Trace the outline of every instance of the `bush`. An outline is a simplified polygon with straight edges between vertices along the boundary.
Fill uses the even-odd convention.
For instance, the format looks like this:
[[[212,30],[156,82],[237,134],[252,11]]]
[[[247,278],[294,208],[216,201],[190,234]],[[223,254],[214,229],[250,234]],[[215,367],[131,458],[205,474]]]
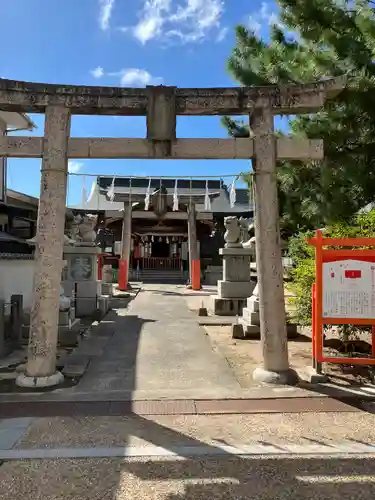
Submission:
[[[311,325],[311,287],[315,280],[315,248],[307,244],[306,239],[314,235],[314,232],[305,232],[290,238],[288,245],[288,254],[293,262],[293,266],[290,272],[290,282],[289,286],[291,290],[295,295],[290,301],[293,307],[292,316],[294,321],[301,326],[307,326]],[[368,213],[358,214],[354,217],[351,224],[337,223],[324,230],[324,235],[331,237],[375,237],[375,209]],[[346,327],[344,326],[339,328],[344,335],[356,335],[359,330],[355,327]]]

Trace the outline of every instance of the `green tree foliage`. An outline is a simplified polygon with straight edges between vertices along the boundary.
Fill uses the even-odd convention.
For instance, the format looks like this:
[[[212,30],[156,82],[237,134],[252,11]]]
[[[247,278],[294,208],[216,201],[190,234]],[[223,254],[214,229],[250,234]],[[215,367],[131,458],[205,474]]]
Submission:
[[[324,138],[326,159],[322,162],[279,162],[278,173],[282,226],[286,231],[314,228],[340,220],[347,220],[359,209],[374,199],[375,185],[375,3],[367,0],[279,0],[280,14],[280,25],[271,26],[270,42],[266,42],[242,26],[236,28],[236,45],[228,62],[229,71],[237,82],[245,86],[293,83],[297,84],[346,74],[350,76],[347,87],[334,102],[328,102],[323,110],[316,114],[290,118],[291,133],[297,137]],[[224,117],[223,122],[231,136],[244,137],[250,135],[247,124]]]

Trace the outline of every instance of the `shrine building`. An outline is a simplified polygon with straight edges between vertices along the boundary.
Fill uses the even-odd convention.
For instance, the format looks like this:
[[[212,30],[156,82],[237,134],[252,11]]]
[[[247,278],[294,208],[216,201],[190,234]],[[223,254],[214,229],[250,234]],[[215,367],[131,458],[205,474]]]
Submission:
[[[195,179],[151,178],[143,177],[131,178],[104,176],[98,176],[94,182],[87,200],[76,206],[69,207],[73,213],[81,212],[98,214],[99,228],[105,236],[100,244],[105,256],[105,263],[110,263],[115,270],[120,263],[124,241],[124,210],[131,213],[130,246],[128,267],[129,279],[138,278],[142,281],[178,281],[186,277],[189,265],[189,207],[194,207],[194,226],[197,254],[194,258],[200,261],[200,267],[204,269],[213,265],[221,265],[218,250],[223,244],[223,221],[226,216],[233,215],[253,219],[253,208],[247,188],[236,188],[226,185],[222,179]]]

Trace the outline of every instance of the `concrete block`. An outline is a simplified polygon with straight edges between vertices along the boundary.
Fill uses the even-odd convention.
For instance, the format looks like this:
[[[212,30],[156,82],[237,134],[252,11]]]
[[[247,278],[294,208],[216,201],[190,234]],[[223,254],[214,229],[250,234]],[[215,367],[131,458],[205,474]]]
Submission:
[[[71,308],[71,310],[62,312],[63,311],[59,311],[59,326],[69,326],[71,322],[73,322],[75,318],[75,308]]]
[[[63,280],[62,285],[64,291],[64,295],[69,298],[74,296],[75,290],[75,282],[71,281],[64,281]]]
[[[101,289],[101,294],[103,295],[107,295],[112,296],[113,294],[113,284],[111,283],[106,283],[102,282]]]
[[[108,295],[103,295],[98,298],[98,309],[101,316],[104,316],[110,309],[110,296]]]
[[[248,339],[253,339],[257,340],[260,339],[260,325],[257,325],[249,324],[243,317],[239,318],[239,322],[243,327],[243,338]]]
[[[237,339],[243,339],[244,337],[244,332],[243,325],[239,323],[237,323],[232,325],[232,338]]]
[[[224,298],[217,296],[212,296],[212,309],[214,314],[221,316],[241,316],[243,308],[246,306],[246,298],[241,299],[233,298],[235,299],[228,298]]]
[[[288,339],[293,339],[298,337],[299,335],[298,326],[295,324],[289,324],[288,322],[287,327],[287,333]]]
[[[198,310],[198,316],[203,317],[208,316],[207,308],[203,307],[200,307]]]
[[[252,296],[247,299],[247,307],[250,311],[255,312],[259,312],[259,298],[252,295]]]
[[[94,315],[97,311],[97,298],[95,297],[93,298],[76,298],[76,316],[79,317],[85,317]]]
[[[316,369],[312,367],[306,367],[304,374],[306,378],[307,381],[312,384],[325,383],[328,381],[328,376],[325,374],[321,373],[317,373]]]
[[[58,342],[61,347],[68,347],[77,345],[79,337],[79,334],[81,326],[79,319],[75,319],[70,328],[67,326],[63,326],[59,325],[58,334]]]
[[[245,317],[239,317],[239,324],[243,325],[244,333],[244,338],[252,339],[256,340],[260,339],[260,321],[257,323],[249,323]],[[289,340],[296,338],[299,334],[297,325],[293,324],[286,324],[287,332],[287,336]],[[252,314],[257,314],[256,312]]]
[[[246,307],[247,308],[243,308],[243,312],[242,316],[244,321],[245,322],[252,325],[260,325],[260,316],[259,312],[254,312],[249,309]]]
[[[76,297],[79,298],[93,298],[98,296],[101,295],[101,289],[102,285],[101,281],[96,280],[94,281],[90,281],[78,282],[76,288]]]
[[[219,280],[218,283],[218,296],[224,298],[238,298],[236,299],[242,298],[246,300],[249,296],[250,297],[255,287],[255,283],[251,281],[241,281],[235,282]]]

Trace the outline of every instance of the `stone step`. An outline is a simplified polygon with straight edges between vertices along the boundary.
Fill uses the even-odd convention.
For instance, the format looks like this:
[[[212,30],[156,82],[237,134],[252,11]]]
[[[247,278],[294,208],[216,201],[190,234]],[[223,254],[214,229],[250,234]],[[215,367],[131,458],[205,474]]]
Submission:
[[[259,312],[259,298],[254,296],[252,296],[247,299],[247,308],[252,312]]]
[[[243,332],[240,331],[240,329],[233,329],[233,338],[237,338],[259,340],[260,338],[260,324],[254,324],[250,323],[242,317],[239,318],[239,323],[243,328]],[[293,339],[299,336],[298,328],[296,324],[286,324],[288,339]]]
[[[256,325],[260,325],[260,316],[259,312],[255,312],[250,309],[248,307],[244,308],[243,307],[242,317],[245,322],[249,324]]]

